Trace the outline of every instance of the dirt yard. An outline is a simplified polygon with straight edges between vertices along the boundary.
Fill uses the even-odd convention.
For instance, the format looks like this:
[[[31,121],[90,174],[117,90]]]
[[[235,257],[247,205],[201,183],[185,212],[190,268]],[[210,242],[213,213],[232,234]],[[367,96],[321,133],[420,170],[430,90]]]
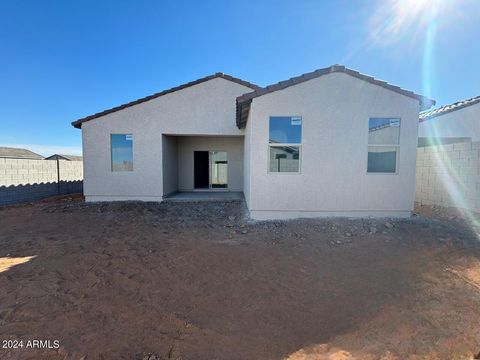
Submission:
[[[368,360],[473,359],[480,351],[480,241],[460,216],[428,208],[418,209],[419,214],[406,221],[342,219],[300,220],[284,222],[249,222],[244,217],[245,212],[241,202],[162,204],[119,203],[115,204],[86,204],[79,199],[58,199],[54,201],[0,208],[0,346],[0,359],[209,359]],[[24,347],[12,349],[15,343]]]

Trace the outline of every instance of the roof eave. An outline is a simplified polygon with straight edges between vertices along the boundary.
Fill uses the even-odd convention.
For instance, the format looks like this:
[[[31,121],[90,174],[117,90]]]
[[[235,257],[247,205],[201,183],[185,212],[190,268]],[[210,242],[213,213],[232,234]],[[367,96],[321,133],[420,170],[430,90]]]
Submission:
[[[373,77],[345,67],[344,65],[332,65],[330,67],[316,70],[312,72],[303,74],[278,83],[267,86],[242,95],[237,98],[237,109],[247,102],[251,103],[253,99],[292,86],[320,77],[327,74],[338,72],[342,72],[370,83],[411,98],[419,101],[419,110],[423,111],[428,109],[435,104],[435,100],[429,98],[404,89]],[[237,119],[237,126],[242,123],[241,119]]]
[[[241,129],[245,128],[247,121],[249,113],[252,100],[248,100],[241,103],[240,104],[237,100],[236,109],[236,124],[239,129]]]
[[[431,119],[436,117],[445,115],[480,103],[480,96],[460,101],[440,107],[440,108],[429,111],[424,113],[425,114],[420,114],[419,122],[423,122]],[[424,109],[427,110],[429,109]]]
[[[241,79],[234,77],[230,75],[219,72],[216,73],[169,89],[168,89],[131,102],[120,105],[94,114],[74,121],[71,123],[73,127],[80,129],[83,123],[124,109],[156,98],[165,95],[202,83],[211,80],[218,78],[222,78],[229,81],[248,87],[254,90],[260,89],[259,86]]]
[[[420,107],[420,111],[425,111],[429,109],[436,104],[436,101],[432,99],[430,99],[426,97],[421,97],[419,100]]]

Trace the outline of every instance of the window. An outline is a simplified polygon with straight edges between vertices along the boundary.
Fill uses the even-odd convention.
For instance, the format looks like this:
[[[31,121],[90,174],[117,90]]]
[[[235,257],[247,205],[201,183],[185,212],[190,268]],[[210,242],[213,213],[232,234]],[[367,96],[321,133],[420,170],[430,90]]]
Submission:
[[[132,134],[111,134],[111,167],[112,171],[133,171],[133,138]]]
[[[298,116],[292,117],[270,117],[269,124],[269,172],[300,172],[300,153],[302,133],[302,118]]]
[[[368,158],[367,173],[398,173],[398,166],[400,131],[400,119],[396,118],[369,118],[369,125],[368,148]]]

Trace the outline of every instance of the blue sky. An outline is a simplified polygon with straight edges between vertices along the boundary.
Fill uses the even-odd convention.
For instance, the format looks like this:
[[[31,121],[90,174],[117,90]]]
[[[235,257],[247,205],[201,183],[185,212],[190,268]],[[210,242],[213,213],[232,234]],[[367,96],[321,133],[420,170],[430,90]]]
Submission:
[[[262,85],[273,83],[305,72],[339,63],[405,88],[431,96],[441,105],[474,96],[480,95],[480,25],[477,19],[480,9],[478,0],[351,0],[322,1],[318,0],[217,1],[213,0],[195,1],[31,1],[1,0],[0,5],[0,145],[25,146],[47,155],[54,152],[79,153],[81,146],[80,131],[71,127],[70,121],[219,71]]]

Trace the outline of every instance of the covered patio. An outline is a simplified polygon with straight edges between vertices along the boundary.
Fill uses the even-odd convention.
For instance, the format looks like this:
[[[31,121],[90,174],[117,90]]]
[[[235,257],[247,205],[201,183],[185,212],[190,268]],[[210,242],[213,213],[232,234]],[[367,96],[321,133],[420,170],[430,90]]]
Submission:
[[[213,199],[222,198],[217,191],[234,192],[240,192],[243,199],[243,136],[214,136],[172,135],[162,134],[163,198],[179,197],[194,197],[196,201],[206,198]],[[212,192],[212,195],[194,195],[196,191],[203,191]],[[239,195],[224,195],[235,197]]]

